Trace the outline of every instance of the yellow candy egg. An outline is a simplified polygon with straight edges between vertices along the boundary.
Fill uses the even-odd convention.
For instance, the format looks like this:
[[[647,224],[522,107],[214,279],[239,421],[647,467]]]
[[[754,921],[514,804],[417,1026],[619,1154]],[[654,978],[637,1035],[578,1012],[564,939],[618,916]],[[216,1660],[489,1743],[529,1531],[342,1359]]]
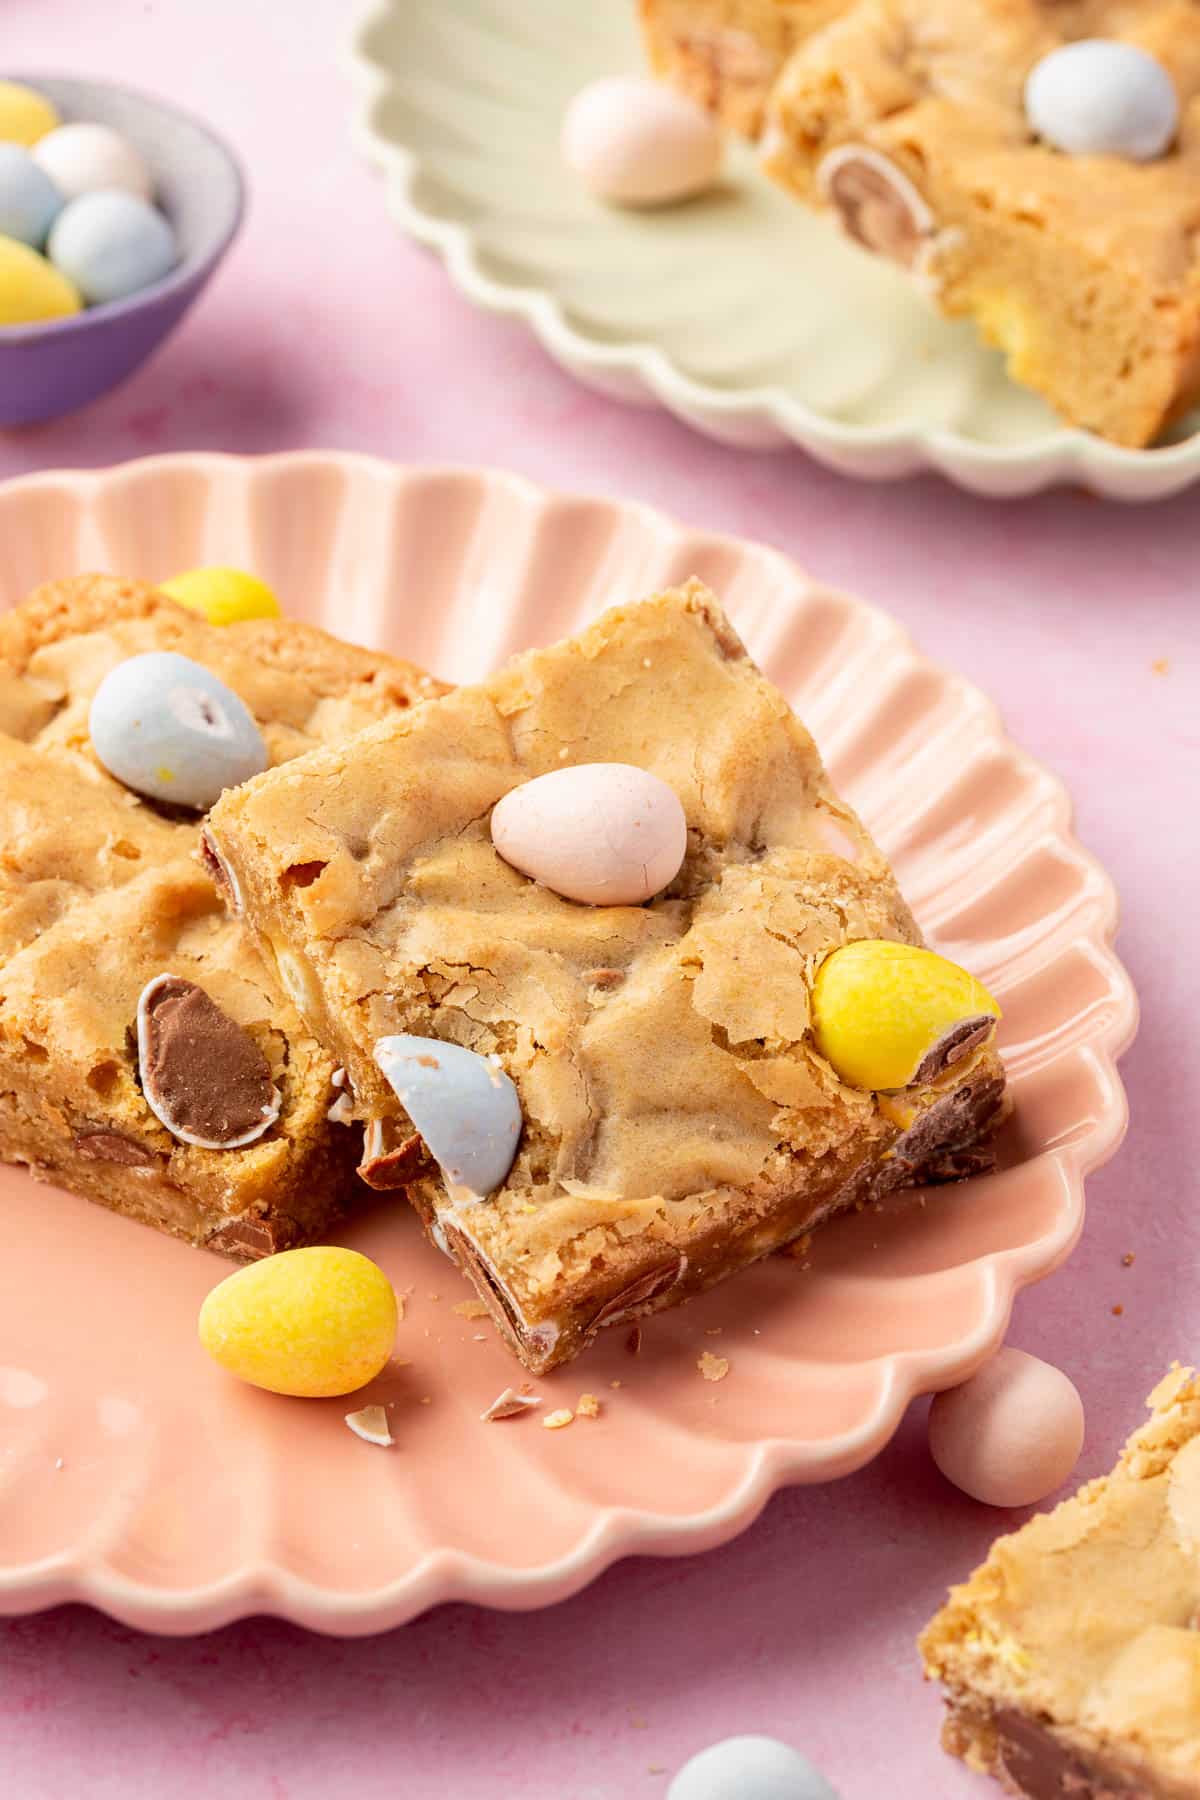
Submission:
[[[272,589],[257,577],[244,571],[225,567],[207,567],[184,572],[160,584],[161,590],[181,604],[205,617],[210,624],[217,626],[258,618],[281,617],[281,607]]]
[[[812,1024],[817,1048],[844,1082],[864,1090],[893,1091],[930,1082],[989,1038],[1001,1011],[982,984],[964,969],[929,950],[895,942],[866,940],[843,945],[821,964],[812,987]]]
[[[78,291],[45,257],[16,239],[0,235],[0,327],[41,322],[71,315],[81,310],[83,303]]]
[[[393,1347],[397,1325],[397,1306],[393,1288],[377,1265],[359,1253],[344,1248],[317,1246],[283,1252],[243,1267],[220,1282],[204,1299],[198,1327],[201,1346],[224,1368],[250,1384],[280,1394],[309,1397],[335,1396],[352,1393],[373,1379],[385,1365]]]
[[[32,146],[61,123],[60,116],[52,104],[40,94],[23,85],[0,79],[0,141],[12,142],[25,146]]]

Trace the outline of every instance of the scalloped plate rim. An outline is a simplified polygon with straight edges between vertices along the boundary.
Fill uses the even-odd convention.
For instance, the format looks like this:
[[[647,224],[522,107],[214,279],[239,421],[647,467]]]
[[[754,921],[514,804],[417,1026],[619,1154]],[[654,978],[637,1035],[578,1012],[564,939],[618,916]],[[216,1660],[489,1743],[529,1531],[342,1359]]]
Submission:
[[[974,1329],[935,1350],[900,1350],[864,1360],[859,1366],[881,1376],[867,1418],[842,1436],[817,1442],[770,1437],[742,1446],[750,1452],[729,1494],[703,1512],[682,1515],[629,1506],[605,1506],[571,1549],[549,1564],[517,1569],[455,1549],[433,1549],[395,1580],[354,1595],[307,1579],[292,1568],[266,1558],[250,1559],[235,1573],[189,1588],[163,1588],[132,1578],[78,1550],[0,1573],[0,1613],[22,1613],[72,1601],[89,1603],[132,1626],[171,1635],[206,1631],[261,1611],[318,1631],[352,1636],[389,1629],[438,1604],[460,1600],[510,1610],[527,1610],[573,1595],[618,1560],[630,1554],[681,1555],[719,1546],[750,1525],[774,1493],[783,1486],[835,1478],[863,1466],[888,1442],[911,1398],[962,1379],[1002,1343],[1017,1291],[1059,1268],[1076,1245],[1084,1223],[1083,1178],[1115,1153],[1126,1130],[1129,1104],[1115,1064],[1136,1035],[1139,1008],[1133,984],[1113,949],[1119,913],[1116,886],[1074,835],[1071,800],[1063,782],[1010,739],[995,703],[966,678],[922,655],[903,626],[875,604],[825,588],[857,616],[868,616],[910,668],[932,669],[968,700],[1013,765],[1036,772],[1052,814],[1043,832],[1090,874],[1096,919],[1084,938],[1100,952],[1119,1003],[1104,1026],[1078,1046],[1107,1076],[1111,1103],[1082,1138],[1041,1152],[1037,1160],[1061,1180],[1068,1200],[1056,1229],[1024,1244],[991,1251],[971,1260],[982,1273],[987,1302]],[[548,487],[513,471],[454,464],[403,465],[357,452],[302,451],[260,456],[207,452],[155,455],[97,469],[39,471],[0,483],[0,501],[34,491],[77,493],[185,468],[213,474],[235,470],[354,469],[394,483],[448,480],[500,485],[526,500],[580,503],[638,519],[667,539],[685,534],[753,554],[796,575],[804,574],[783,551],[729,534],[685,525],[652,505]]]
[[[929,467],[972,491],[992,497],[1020,497],[1063,483],[1081,482],[1109,498],[1135,503],[1173,496],[1200,478],[1200,428],[1180,443],[1144,449],[1117,446],[1077,428],[1063,426],[1021,445],[990,445],[938,426],[845,424],[820,412],[774,384],[729,390],[694,380],[657,346],[636,337],[622,344],[600,344],[572,326],[561,303],[547,289],[497,280],[483,272],[471,229],[421,207],[413,192],[423,166],[414,149],[377,131],[370,120],[374,101],[389,88],[390,73],[365,46],[370,32],[392,12],[396,0],[362,0],[340,59],[358,94],[351,124],[351,137],[361,153],[385,172],[388,208],[403,231],[439,253],[458,288],[481,309],[524,320],[549,355],[585,382],[602,386],[601,375],[617,373],[637,389],[623,396],[637,404],[660,405],[704,433],[722,438],[718,425],[730,420],[760,435],[759,448],[799,447],[843,473],[869,479],[894,479]]]

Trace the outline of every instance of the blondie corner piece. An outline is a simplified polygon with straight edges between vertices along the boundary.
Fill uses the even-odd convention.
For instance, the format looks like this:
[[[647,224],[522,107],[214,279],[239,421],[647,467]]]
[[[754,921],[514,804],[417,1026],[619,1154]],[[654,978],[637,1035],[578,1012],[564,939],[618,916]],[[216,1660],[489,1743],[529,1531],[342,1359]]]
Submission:
[[[149,651],[177,651],[218,674],[253,711],[274,763],[396,713],[441,688],[411,666],[348,646],[309,626],[273,619],[215,628],[145,585],[90,575],[44,587],[0,623],[0,1158],[177,1236],[245,1257],[259,1256],[320,1235],[356,1195],[360,1135],[328,1120],[333,1067],[236,920],[230,920],[199,857],[200,816],[150,804],[109,776],[96,760],[88,734],[88,704],[104,676],[124,659]],[[225,1042],[210,1058],[228,1083],[239,1052],[261,1090],[278,1096],[279,1115],[251,1141],[218,1149],[187,1141],[166,1128],[147,1100],[137,1041],[139,998],[157,976],[176,976],[176,999],[198,986],[189,1016]],[[194,1059],[185,1070],[184,1099],[191,1106],[206,1099]]]
[[[536,1372],[573,1357],[601,1327],[677,1302],[784,1244],[831,1214],[938,1171],[985,1134],[1001,1106],[1003,1072],[991,1038],[929,1086],[910,1088],[899,1102],[844,1085],[812,1046],[809,977],[826,954],[848,939],[919,940],[884,857],[830,787],[811,739],[750,660],[711,594],[695,581],[644,603],[613,609],[576,639],[517,657],[493,678],[228,792],[207,827],[254,924],[318,1037],[348,1072],[354,1104],[382,1158],[393,1157],[432,1239],[466,1270],[520,1358]],[[686,815],[689,848],[676,881],[645,906],[578,905],[531,881],[497,856],[488,827],[493,806],[520,783],[573,764],[633,761],[674,788]],[[443,1039],[499,1061],[519,1093],[525,1128],[507,1182],[481,1203],[461,1204],[449,1195],[372,1055],[378,1040],[398,1033]]]
[[[1200,159],[1200,0],[832,0],[825,8],[745,0],[644,0],[652,66],[752,136],[761,133],[765,168],[809,205],[832,208],[859,244],[910,269],[945,314],[972,317],[984,338],[1007,352],[1012,378],[1044,396],[1066,421],[1132,448],[1149,444],[1200,395],[1200,265],[1196,230]],[[1025,80],[1039,59],[1069,41],[1090,37],[1119,38],[1152,53],[1167,71],[1179,95],[1182,124],[1166,153],[1145,163],[1113,155],[1066,155],[1033,137],[1024,109]],[[745,74],[757,45],[760,76],[750,103]],[[697,73],[711,39],[708,88]]]
[[[1200,1384],[1195,1371],[1175,1366],[1149,1396],[1150,1418],[1128,1441],[1113,1472],[1084,1486],[1074,1497],[995,1543],[986,1562],[952,1592],[919,1641],[927,1674],[943,1684],[949,1711],[943,1736],[944,1748],[1028,1800],[1198,1800],[1200,1783]]]

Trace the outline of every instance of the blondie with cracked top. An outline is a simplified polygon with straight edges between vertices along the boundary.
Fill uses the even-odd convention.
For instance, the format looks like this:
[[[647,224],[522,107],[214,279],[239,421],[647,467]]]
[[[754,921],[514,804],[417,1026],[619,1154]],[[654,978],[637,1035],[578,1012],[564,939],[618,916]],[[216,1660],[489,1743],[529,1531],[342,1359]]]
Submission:
[[[99,575],[47,585],[0,622],[0,1158],[195,1243],[248,1257],[318,1236],[356,1193],[357,1134],[329,1121],[333,1064],[284,995],[239,924],[229,918],[199,857],[199,816],[150,804],[109,776],[95,756],[88,734],[88,704],[107,672],[128,658],[149,650],[179,652],[219,674],[253,712],[274,763],[403,711],[440,687],[408,664],[347,646],[311,626],[263,619],[216,629],[148,586]],[[279,1114],[268,1130],[240,1147],[208,1148],[175,1136],[148,1105],[135,1035],[142,990],[164,973],[213,1002],[200,1016],[194,991],[184,1023],[198,1059],[222,1064],[215,1099],[233,1083],[240,1046],[262,1088],[279,1096]],[[195,1110],[212,1097],[195,1069],[185,1071],[192,1120],[232,1135],[231,1110]]]
[[[735,127],[761,137],[767,171],[808,204],[832,209],[859,244],[913,271],[944,313],[972,318],[984,337],[1005,351],[1013,378],[1043,395],[1065,419],[1125,446],[1150,444],[1200,393],[1200,0],[845,0],[815,10],[777,0],[643,0],[648,47],[655,68],[721,113]],[[1174,83],[1179,105],[1179,129],[1163,154],[1145,162],[1114,154],[1064,154],[1036,136],[1024,109],[1025,82],[1038,61],[1064,44],[1096,36],[1134,45],[1154,56]],[[689,43],[716,29],[707,93]],[[759,46],[759,79],[748,104],[745,68]]]
[[[987,1560],[950,1598],[920,1639],[927,1674],[944,1685],[949,1713],[943,1736],[945,1748],[1027,1800],[1070,1795],[1079,1800],[1197,1800],[1200,1788],[1200,1383],[1194,1370],[1175,1367],[1148,1398],[1152,1416],[1128,1441],[1112,1473],[1088,1484],[1060,1506],[996,1542]]]
[[[955,1160],[985,1136],[1001,1108],[1004,1076],[991,1033],[958,1063],[894,1099],[846,1085],[813,1046],[810,1003],[812,971],[834,947],[854,939],[920,940],[885,858],[830,786],[811,738],[749,658],[712,595],[697,583],[613,610],[572,641],[519,656],[493,677],[229,791],[211,813],[206,831],[299,1008],[347,1076],[381,1161],[392,1158],[433,1240],[467,1272],[517,1354],[535,1372],[569,1359],[603,1326],[675,1303],[804,1233],[821,1219],[932,1173],[962,1172]],[[687,854],[672,884],[644,905],[580,905],[529,879],[497,855],[488,824],[497,801],[531,779],[578,764],[635,763],[675,789],[687,821]],[[443,1183],[373,1056],[377,1041],[396,1033],[448,1041],[498,1061],[518,1091],[524,1128],[507,1180],[478,1202]]]

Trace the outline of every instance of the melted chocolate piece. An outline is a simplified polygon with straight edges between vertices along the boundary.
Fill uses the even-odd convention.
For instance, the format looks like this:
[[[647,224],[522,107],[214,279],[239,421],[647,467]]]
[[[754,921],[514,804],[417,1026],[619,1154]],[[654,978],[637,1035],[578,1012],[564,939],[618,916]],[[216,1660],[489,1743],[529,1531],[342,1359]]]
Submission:
[[[101,1128],[78,1130],[74,1137],[74,1149],[80,1158],[87,1161],[102,1161],[129,1166],[150,1167],[158,1162],[157,1156],[135,1140],[113,1130]]]

